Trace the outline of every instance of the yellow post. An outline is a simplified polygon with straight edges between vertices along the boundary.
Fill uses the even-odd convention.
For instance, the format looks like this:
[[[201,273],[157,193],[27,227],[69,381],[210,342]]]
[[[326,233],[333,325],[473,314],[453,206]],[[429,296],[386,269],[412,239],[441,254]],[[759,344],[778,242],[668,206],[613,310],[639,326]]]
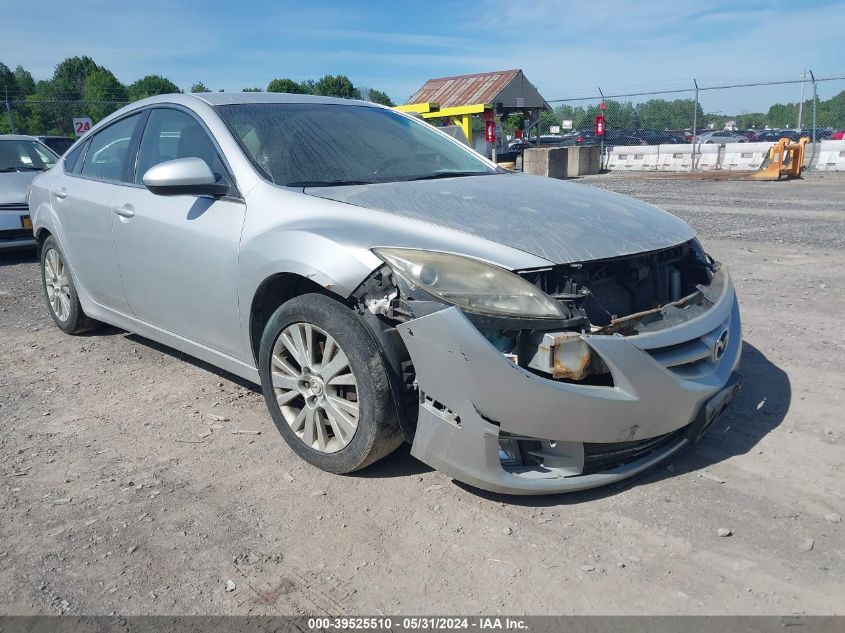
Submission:
[[[473,147],[472,131],[471,120],[471,115],[469,114],[462,115],[460,120],[460,124],[467,139],[470,147]]]

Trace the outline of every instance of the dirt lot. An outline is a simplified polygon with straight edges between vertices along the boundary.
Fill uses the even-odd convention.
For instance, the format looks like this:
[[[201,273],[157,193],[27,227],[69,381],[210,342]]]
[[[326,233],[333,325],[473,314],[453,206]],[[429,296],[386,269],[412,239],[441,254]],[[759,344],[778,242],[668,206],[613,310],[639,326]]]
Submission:
[[[608,174],[583,181],[642,197],[682,216],[698,230],[709,251],[731,268],[742,304],[746,342],[741,369],[747,377],[741,395],[703,441],[668,464],[625,486],[549,498],[499,498],[458,485],[411,458],[406,448],[356,476],[332,476],[305,465],[281,442],[257,389],[210,367],[113,328],[78,338],[63,335],[50,322],[41,293],[34,256],[0,256],[0,613],[172,614],[405,613],[744,613],[843,613],[845,591],[845,472],[845,336],[845,177],[813,175],[800,182],[762,183],[696,182]]]

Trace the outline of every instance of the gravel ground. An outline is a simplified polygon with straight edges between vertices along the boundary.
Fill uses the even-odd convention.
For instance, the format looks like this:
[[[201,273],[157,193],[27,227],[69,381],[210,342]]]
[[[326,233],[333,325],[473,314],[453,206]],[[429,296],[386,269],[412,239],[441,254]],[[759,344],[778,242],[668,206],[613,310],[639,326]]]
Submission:
[[[357,475],[341,477],[320,472],[299,461],[278,437],[256,388],[204,364],[112,327],[84,337],[66,337],[51,324],[41,294],[34,256],[0,254],[0,612],[93,614],[518,613],[547,614],[843,613],[845,589],[844,462],[845,328],[845,177],[812,175],[799,182],[762,183],[700,182],[624,174],[583,178],[583,182],[635,195],[680,215],[698,230],[709,251],[731,268],[744,310],[744,387],[732,406],[698,445],[634,482],[584,493],[542,498],[506,498],[471,490],[413,460],[406,447]]]

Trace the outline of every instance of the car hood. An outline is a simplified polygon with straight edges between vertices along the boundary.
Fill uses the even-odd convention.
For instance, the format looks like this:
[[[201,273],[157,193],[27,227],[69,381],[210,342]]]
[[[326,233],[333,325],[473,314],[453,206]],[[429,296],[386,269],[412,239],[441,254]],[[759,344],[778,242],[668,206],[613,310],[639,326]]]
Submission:
[[[24,172],[18,172],[0,173],[0,204],[25,203],[27,199],[27,189],[33,178],[43,172],[33,171],[28,171]]]
[[[695,233],[689,225],[673,215],[635,199],[594,187],[548,178],[518,174],[497,175],[335,187],[313,187],[304,189],[306,194],[431,223],[467,233],[516,248],[555,263],[568,263],[615,257],[671,247],[692,239]]]

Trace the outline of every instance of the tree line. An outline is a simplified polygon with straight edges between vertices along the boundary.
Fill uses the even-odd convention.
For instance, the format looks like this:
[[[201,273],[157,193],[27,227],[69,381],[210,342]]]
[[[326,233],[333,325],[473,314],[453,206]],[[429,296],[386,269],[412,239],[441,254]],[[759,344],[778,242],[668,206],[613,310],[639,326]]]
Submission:
[[[87,56],[77,56],[66,59],[57,64],[51,79],[35,80],[30,72],[20,65],[13,70],[0,61],[0,111],[0,133],[9,133],[13,128],[19,133],[73,136],[72,117],[89,116],[95,123],[129,102],[160,94],[184,92],[178,86],[164,76],[148,75],[128,84],[123,84],[111,71]],[[284,92],[298,94],[308,94],[365,100],[389,106],[395,105],[385,92],[360,86],[356,86],[346,75],[326,75],[320,79],[297,82],[287,78],[272,79],[266,87],[244,87],[243,92]],[[190,87],[189,92],[212,92],[203,82],[196,82]]]

